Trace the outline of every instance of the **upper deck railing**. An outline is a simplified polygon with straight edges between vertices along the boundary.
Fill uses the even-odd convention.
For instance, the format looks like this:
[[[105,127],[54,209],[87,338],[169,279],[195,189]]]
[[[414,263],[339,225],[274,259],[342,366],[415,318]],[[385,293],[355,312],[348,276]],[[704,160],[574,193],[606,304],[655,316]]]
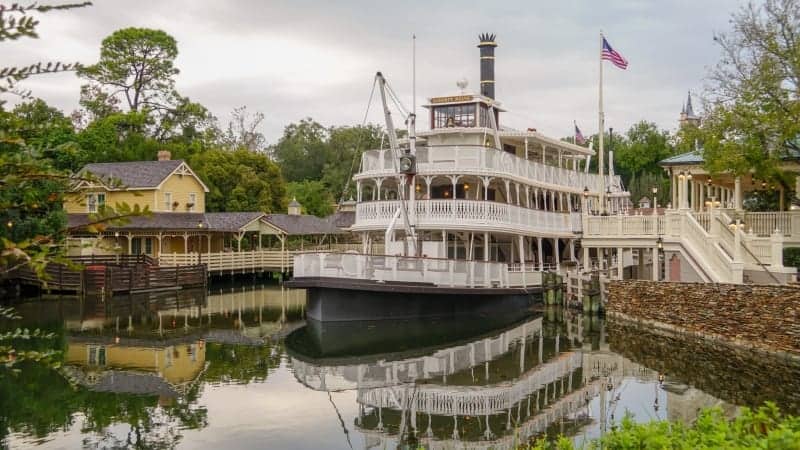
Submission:
[[[601,185],[601,179],[599,175],[549,165],[518,157],[512,154],[483,146],[449,146],[438,146],[419,147],[416,154],[417,170],[420,175],[457,173],[464,175],[489,176],[502,176],[528,184],[580,193],[587,187],[595,194],[610,187],[612,192],[620,192],[621,181],[619,176],[605,176],[606,183]],[[366,178],[374,176],[387,176],[395,173],[392,150],[371,150],[363,153],[361,172],[356,175],[356,179]]]
[[[499,202],[476,200],[450,199],[446,200],[438,199],[436,200],[415,200],[415,207],[409,211],[412,220],[418,227],[458,229],[462,228],[531,233],[569,234],[581,231],[580,212],[567,213],[537,210]],[[386,229],[392,221],[394,215],[400,206],[400,202],[396,200],[361,202],[356,206],[356,221],[352,229],[356,230],[373,228]]]

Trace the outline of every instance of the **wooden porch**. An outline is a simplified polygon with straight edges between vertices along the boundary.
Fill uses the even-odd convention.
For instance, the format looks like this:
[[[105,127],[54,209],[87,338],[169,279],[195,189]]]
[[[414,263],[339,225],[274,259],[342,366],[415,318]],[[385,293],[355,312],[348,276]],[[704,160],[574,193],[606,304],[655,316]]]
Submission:
[[[86,257],[76,257],[71,259],[73,266],[62,264],[48,264],[43,277],[28,267],[18,268],[12,278],[25,285],[32,285],[53,291],[83,294],[94,294],[107,295],[172,290],[194,287],[206,287],[208,274],[204,264],[189,264],[181,266],[159,266],[154,259],[144,255],[99,255]]]

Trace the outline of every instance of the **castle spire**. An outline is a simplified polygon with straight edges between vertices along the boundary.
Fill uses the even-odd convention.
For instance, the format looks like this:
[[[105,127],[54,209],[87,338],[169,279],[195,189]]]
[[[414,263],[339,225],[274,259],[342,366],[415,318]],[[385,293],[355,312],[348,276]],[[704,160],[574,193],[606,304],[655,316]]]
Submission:
[[[693,110],[692,103],[691,93],[692,92],[688,91],[687,98],[687,102],[685,108],[685,112],[687,116],[691,118],[695,117]]]

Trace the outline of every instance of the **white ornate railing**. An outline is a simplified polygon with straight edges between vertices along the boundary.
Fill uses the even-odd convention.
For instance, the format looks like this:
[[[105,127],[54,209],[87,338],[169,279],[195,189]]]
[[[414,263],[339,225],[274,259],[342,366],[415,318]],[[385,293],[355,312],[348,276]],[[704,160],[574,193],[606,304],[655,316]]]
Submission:
[[[583,233],[585,237],[602,237],[611,236],[615,237],[626,236],[630,237],[639,236],[653,237],[664,233],[665,218],[661,215],[651,216],[635,216],[619,215],[617,216],[587,216],[587,226]]]
[[[748,212],[744,214],[743,218],[745,225],[747,231],[759,236],[770,236],[775,230],[779,230],[784,236],[792,238],[793,241],[800,241],[800,211],[789,211],[787,212]]]
[[[456,173],[466,175],[505,177],[529,184],[581,193],[586,186],[595,194],[610,187],[613,192],[619,191],[622,185],[620,177],[605,176],[606,182],[602,185],[600,175],[566,169],[548,165],[518,157],[509,153],[490,148],[478,146],[435,146],[418,148],[416,156],[417,171],[419,175]],[[356,179],[378,176],[386,176],[396,173],[393,163],[391,150],[370,150],[362,154],[362,168]]]
[[[461,287],[509,287],[508,272],[506,263],[461,260],[354,254],[326,253],[304,253],[294,256],[294,277],[355,279],[384,282],[429,283],[438,286]]]
[[[455,229],[461,228],[480,229],[526,233],[554,233],[562,235],[580,231],[581,224],[580,213],[561,213],[530,209],[504,203],[490,201],[442,199],[443,200],[415,200],[415,208],[409,211],[413,223],[418,227],[446,228]],[[399,201],[376,201],[360,203],[356,206],[356,220],[353,226],[354,230],[369,228],[386,229],[400,205]]]

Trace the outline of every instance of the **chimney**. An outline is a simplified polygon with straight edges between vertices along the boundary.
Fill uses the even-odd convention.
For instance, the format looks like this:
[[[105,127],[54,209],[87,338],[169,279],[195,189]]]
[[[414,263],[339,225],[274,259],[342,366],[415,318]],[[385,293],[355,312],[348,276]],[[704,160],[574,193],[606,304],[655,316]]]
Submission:
[[[159,150],[157,154],[157,160],[160,161],[167,161],[171,160],[171,152],[167,150]]]
[[[494,34],[485,33],[479,35],[480,43],[477,45],[480,50],[480,93],[485,96],[494,99],[495,97],[495,78],[494,74],[495,62],[494,50],[497,45],[495,41],[496,35]]]

